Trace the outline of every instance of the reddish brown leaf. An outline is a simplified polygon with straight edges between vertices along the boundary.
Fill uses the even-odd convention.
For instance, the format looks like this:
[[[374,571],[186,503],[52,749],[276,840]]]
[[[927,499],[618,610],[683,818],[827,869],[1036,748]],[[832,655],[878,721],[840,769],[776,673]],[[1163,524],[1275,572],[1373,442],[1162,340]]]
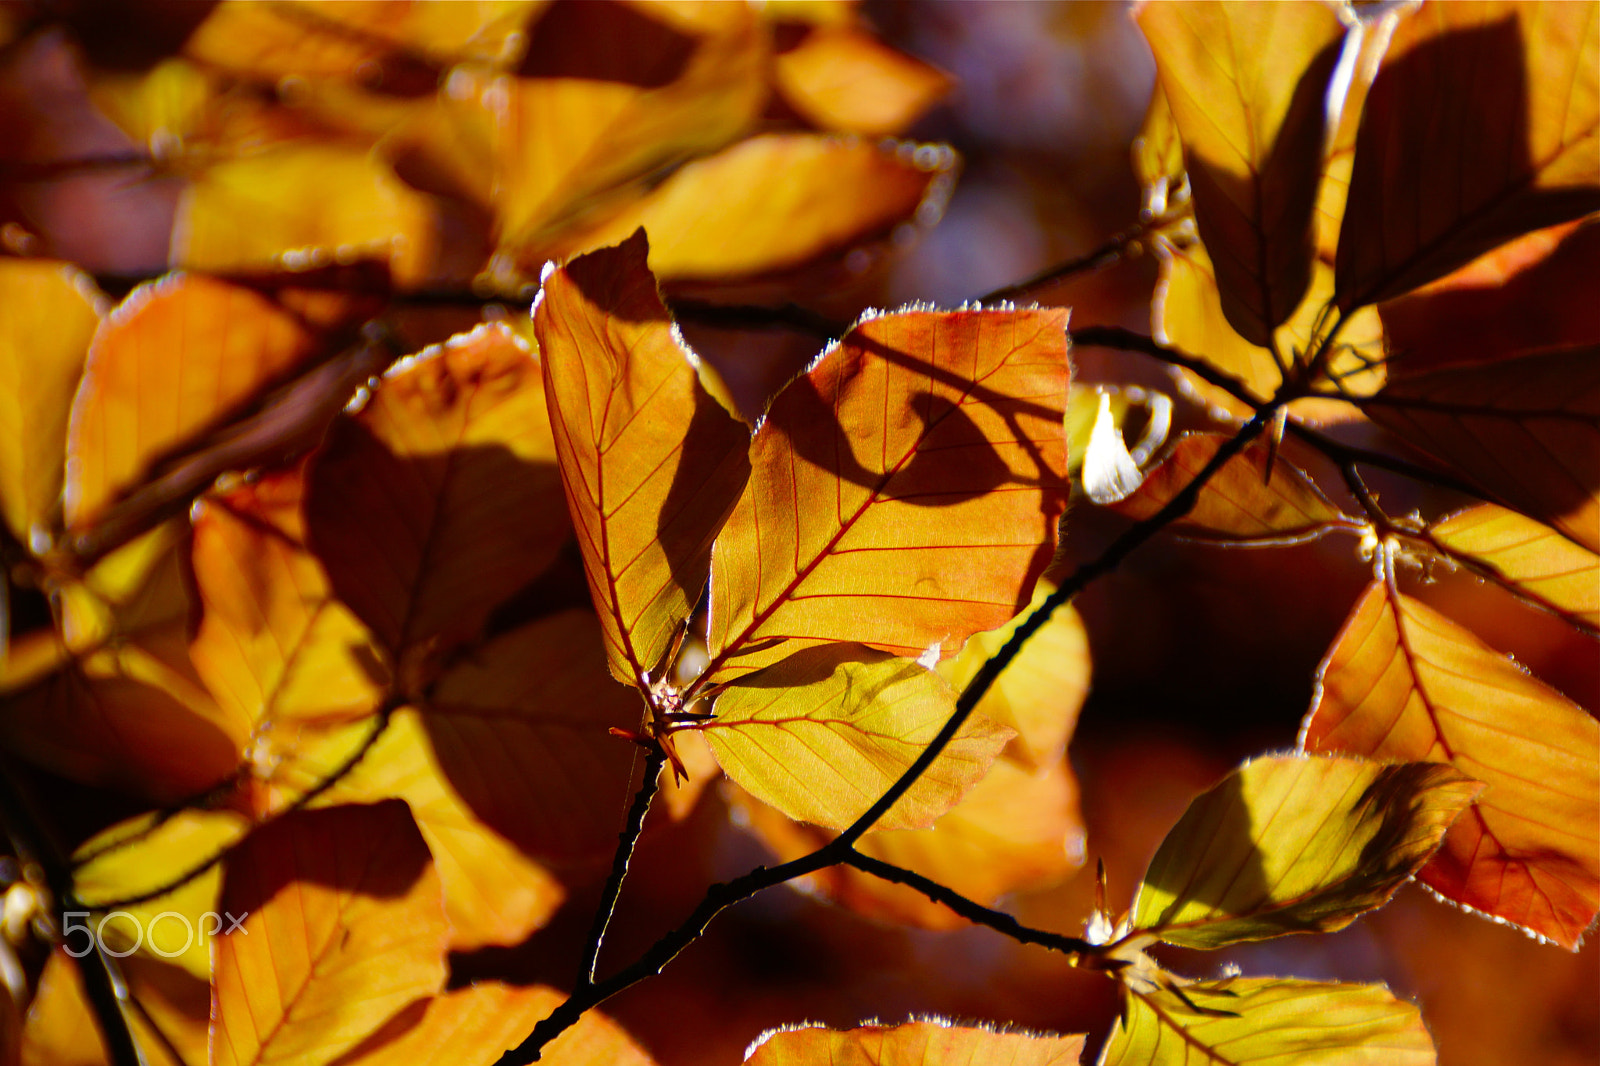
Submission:
[[[646,266],[648,247],[642,231],[620,246],[583,256],[546,278],[534,321],[543,356],[550,423],[556,427],[555,445],[593,599],[600,611],[610,668],[614,677],[644,690],[702,594],[707,574],[709,544],[748,479],[748,429],[728,415],[697,382],[694,356],[682,346]]]
[[[219,1066],[273,1063],[319,1065],[356,1045],[408,1004],[438,992],[445,983],[448,928],[440,902],[440,887],[425,845],[403,802],[296,812],[258,830],[228,858],[221,910],[244,918],[242,927],[214,941],[215,974],[212,1000],[211,1061]]]
[[[810,1025],[794,1029],[770,1031],[762,1037],[745,1061],[750,1066],[834,1066],[838,1063],[865,1066],[967,1066],[974,1063],[1004,1063],[1008,1066],[1077,1066],[1086,1037],[994,1032],[983,1028],[962,1028],[945,1021],[925,1020],[889,1027],[873,1025],[842,1031]]]
[[[1434,545],[1511,589],[1514,593],[1548,608],[1593,635],[1600,635],[1600,556],[1525,516],[1489,503],[1457,513],[1429,529],[1427,537]]]
[[[712,549],[709,680],[729,679],[776,661],[801,648],[833,641],[854,641],[916,657],[935,645],[948,657],[973,633],[1000,625],[1017,612],[1053,551],[1056,520],[1065,504],[1064,408],[1068,378],[1064,311],[903,312],[862,321],[778,396],[751,443],[752,479]]]
[[[1485,365],[1440,370],[1391,383],[1365,410],[1372,420],[1422,448],[1514,508],[1554,527],[1591,551],[1600,551],[1600,348],[1589,346],[1542,353]]]
[[[1600,771],[1594,756],[1600,744],[1600,726],[1589,714],[1448,619],[1379,581],[1370,586],[1322,664],[1317,697],[1302,729],[1302,746],[1310,751],[1343,751],[1383,760],[1447,762],[1490,786],[1447,835],[1440,851],[1417,877],[1446,898],[1520,926],[1573,948],[1600,908]]]
[[[1338,305],[1347,310],[1403,294],[1441,276],[1519,234],[1581,216],[1600,208],[1600,11],[1592,3],[1433,3],[1401,21],[1364,106],[1337,255]],[[1427,105],[1449,99],[1448,109]]]
[[[410,649],[425,655],[430,641],[452,642],[474,633],[489,610],[546,568],[569,533],[559,502],[559,486],[538,361],[511,329],[486,324],[403,362],[390,371],[360,414],[337,422],[309,474],[306,520],[311,547],[326,567],[335,591],[398,660]]]

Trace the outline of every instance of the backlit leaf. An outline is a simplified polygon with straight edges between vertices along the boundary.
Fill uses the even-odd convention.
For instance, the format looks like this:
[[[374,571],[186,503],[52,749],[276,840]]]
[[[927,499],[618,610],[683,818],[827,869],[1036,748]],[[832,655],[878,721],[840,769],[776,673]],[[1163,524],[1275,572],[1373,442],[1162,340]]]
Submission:
[[[1252,345],[1269,346],[1274,330],[1292,316],[1311,282],[1313,209],[1322,162],[1326,94],[1344,30],[1331,7],[1265,3],[1239,4],[1188,0],[1142,5],[1136,17],[1155,54],[1158,74],[1183,145],[1200,234],[1215,264],[1223,314],[1235,330]]]
[[[189,1066],[206,1061],[208,992],[205,977],[197,978],[158,961],[134,956],[120,962],[130,999],[139,1008],[125,1013],[136,1044],[148,1066]],[[58,948],[48,959],[40,975],[21,1036],[20,1066],[110,1066],[110,1059],[82,984],[78,963]]]
[[[802,647],[833,641],[853,641],[917,657],[933,646],[950,656],[972,633],[1001,625],[1016,613],[1053,552],[1056,522],[1066,502],[1063,416],[1068,379],[1064,310],[899,313],[863,320],[775,399],[751,445],[752,480],[713,546],[708,645],[712,680],[730,678],[767,665]]]
[[[580,230],[555,242],[557,252],[619,242],[640,226],[650,234],[650,269],[666,283],[708,281],[794,269],[823,254],[844,252],[858,242],[886,238],[895,227],[917,217],[924,204],[937,213],[953,180],[956,157],[946,146],[874,144],[810,134],[789,133],[752,137],[707,158],[686,164],[644,198],[617,213],[598,228]]]
[[[941,677],[914,662],[849,645],[804,650],[728,688],[716,699],[714,720],[701,728],[727,774],[757,797],[795,819],[841,829],[862,815],[916,759],[953,712],[956,692]],[[985,773],[1013,732],[974,714],[930,768],[875,826],[882,829],[928,827]]]
[[[448,642],[473,634],[489,610],[546,568],[568,536],[538,360],[510,329],[488,323],[393,367],[359,415],[338,421],[309,473],[306,518],[311,548],[324,563],[336,593],[396,657],[435,638]]]
[[[640,232],[619,247],[581,257],[546,278],[534,321],[543,357],[550,423],[556,427],[555,446],[593,600],[600,610],[611,674],[643,689],[703,593],[710,542],[748,479],[748,429],[724,411],[698,383],[695,358],[682,344],[645,265],[649,247]]]
[[[1344,1066],[1356,1062],[1380,1062],[1387,1066],[1435,1066],[1435,1048],[1416,1006],[1397,999],[1381,985],[1338,984],[1274,978],[1230,978],[1183,985],[1182,992],[1197,1006],[1216,1013],[1202,1014],[1190,1009],[1174,991],[1159,991],[1130,995],[1126,1018],[1116,1023],[1102,1056],[1099,1066],[1251,1066],[1292,1062],[1297,1066]]]
[[[69,410],[90,342],[105,304],[86,277],[68,265],[57,261],[6,259],[0,262],[0,428],[0,517],[19,542],[29,545],[34,529],[47,530],[55,524],[62,486]]]
[[[1374,421],[1444,461],[1512,507],[1550,525],[1590,551],[1600,551],[1600,348],[1589,346],[1541,353],[1484,365],[1445,369],[1393,382],[1366,411]]]
[[[879,41],[875,36],[854,26],[812,26],[794,47],[779,52],[774,59],[775,88],[795,111],[817,127],[872,136],[898,135],[952,89],[952,80],[942,72]]]
[[[424,1005],[416,1004],[347,1055],[337,1059],[334,1066],[410,1066],[445,1062],[492,1063],[508,1048],[514,1046],[567,997],[547,986],[518,987],[486,980],[436,997]],[[542,1050],[541,1060],[557,1066],[651,1066],[652,1060],[622,1029],[596,1010],[591,1010]]]
[[[928,1020],[889,1026],[872,1025],[841,1031],[810,1025],[794,1029],[771,1031],[763,1036],[745,1060],[747,1066],[966,1066],[976,1063],[993,1063],[1005,1066],[1077,1066],[1086,1040],[1082,1035],[1060,1036],[959,1027],[947,1022]]]
[[[193,568],[204,615],[189,654],[216,700],[247,720],[360,716],[373,711],[383,699],[385,676],[372,636],[350,610],[335,599],[321,563],[306,549],[301,468],[269,475],[225,494],[205,499],[194,514]]]
[[[440,902],[440,887],[424,843],[403,803],[297,812],[257,830],[227,861],[222,908],[235,915],[249,913],[241,929],[216,938],[211,1040],[212,1062],[222,1066],[256,1063],[320,1064],[356,1045],[406,1005],[440,991],[446,976],[445,952],[449,930]]]
[[[1600,556],[1525,516],[1489,503],[1457,513],[1429,529],[1429,541],[1525,598],[1540,604],[1594,635],[1600,635]]]
[[[1360,523],[1340,512],[1306,475],[1280,456],[1272,468],[1271,480],[1266,479],[1270,452],[1267,446],[1258,442],[1230,460],[1204,485],[1191,511],[1168,527],[1194,539],[1237,544],[1244,543],[1283,544],[1312,539],[1334,528],[1357,529]],[[1222,434],[1196,433],[1184,435],[1131,496],[1114,505],[1116,510],[1134,519],[1145,519],[1156,513],[1188,485],[1228,438]]]
[[[1432,3],[1400,22],[1364,107],[1337,256],[1339,305],[1347,310],[1397,296],[1441,276],[1521,233],[1582,216],[1600,207],[1600,11],[1592,3]],[[1423,105],[1428,100],[1451,100],[1448,110]]]
[[[1305,750],[1347,752],[1375,759],[1448,762],[1490,787],[1449,832],[1440,850],[1417,879],[1447,898],[1518,925],[1572,948],[1600,907],[1600,770],[1593,755],[1600,744],[1600,726],[1589,714],[1454,623],[1423,604],[1374,581],[1354,611],[1322,665],[1316,699],[1301,732]]]
[[[1363,912],[1385,904],[1435,850],[1449,827],[1484,786],[1447,766],[1431,763],[1385,764],[1360,760],[1289,756],[1254,759],[1193,802],[1153,857],[1131,912],[1133,929],[1151,931],[1167,943],[1209,949],[1296,932],[1331,931],[1343,928]]]

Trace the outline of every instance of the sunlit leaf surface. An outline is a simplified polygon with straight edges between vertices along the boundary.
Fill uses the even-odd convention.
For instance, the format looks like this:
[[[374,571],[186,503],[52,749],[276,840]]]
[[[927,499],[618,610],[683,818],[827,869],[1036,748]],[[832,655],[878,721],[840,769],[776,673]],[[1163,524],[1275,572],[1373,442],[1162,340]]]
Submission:
[[[619,247],[586,255],[547,277],[533,323],[539,338],[556,450],[593,600],[600,610],[611,672],[620,680],[645,688],[647,673],[657,668],[703,593],[712,538],[745,485],[749,470],[747,426],[729,416],[698,383],[694,356],[682,344],[645,265],[648,247],[641,232]]]
[[[1068,377],[1064,311],[908,312],[863,320],[775,399],[751,445],[752,480],[713,547],[708,645],[714,679],[737,677],[807,645],[853,640],[915,658],[937,644],[941,655],[953,654],[971,633],[1001,625],[1017,612],[1052,553],[1056,520],[1066,500],[1063,418]]]
[[[148,1066],[187,1066],[206,1061],[208,993],[205,977],[193,977],[179,969],[145,957],[131,956],[119,963],[126,978],[129,997],[139,1007],[127,1016],[137,1046]],[[78,972],[78,964],[58,948],[44,964],[20,1037],[20,1066],[108,1066],[110,1060]]]
[[[1357,1062],[1383,1063],[1387,1066],[1432,1066],[1436,1061],[1433,1043],[1415,1005],[1397,999],[1380,985],[1337,984],[1274,978],[1233,978],[1185,985],[1182,993],[1203,1010],[1232,1013],[1200,1014],[1187,1007],[1175,992],[1159,991],[1129,996],[1127,1019],[1116,1024],[1100,1061],[1100,1066],[1252,1066],[1293,1062],[1297,1066],[1344,1066]]]
[[[1484,571],[1517,594],[1544,606],[1592,634],[1600,635],[1600,556],[1528,517],[1489,503],[1456,513],[1428,530],[1430,541],[1479,570]]]
[[[942,678],[914,662],[849,645],[805,650],[726,689],[715,703],[716,719],[703,730],[725,772],[757,797],[795,819],[841,829],[863,814],[915,760],[954,710],[955,691]],[[875,824],[880,828],[926,828],[983,775],[1013,733],[975,715],[915,785]]]
[[[1002,1066],[1076,1066],[1083,1049],[1085,1037],[996,1032],[985,1028],[965,1028],[937,1020],[910,1022],[894,1026],[868,1026],[842,1031],[813,1026],[768,1032],[745,1061],[750,1066],[967,1066],[978,1063],[993,1063]]]
[[[1267,445],[1255,444],[1230,460],[1202,487],[1193,509],[1168,527],[1190,538],[1227,543],[1289,543],[1314,538],[1334,527],[1355,528],[1359,524],[1336,508],[1308,477],[1280,455],[1267,480],[1269,452]],[[1188,485],[1228,438],[1219,434],[1197,433],[1185,435],[1132,495],[1113,506],[1118,512],[1142,520],[1154,515]]]
[[[227,861],[222,908],[233,915],[249,914],[241,928],[216,938],[211,1037],[212,1061],[223,1066],[254,1063],[321,1064],[354,1046],[407,1005],[441,990],[446,976],[445,951],[449,932],[428,850],[403,802],[293,813],[256,831]]]
[[[1230,4],[1205,0],[1182,0],[1141,6],[1136,17],[1155,54],[1157,69],[1182,144],[1200,233],[1215,266],[1223,314],[1237,333],[1251,344],[1267,347],[1276,328],[1291,318],[1311,283],[1313,210],[1322,162],[1326,94],[1344,30],[1332,8],[1268,3]]]
[[[1394,297],[1439,277],[1521,233],[1587,214],[1600,206],[1600,9],[1589,3],[1491,3],[1430,3],[1400,22],[1364,107],[1337,256],[1339,304],[1348,309]],[[1417,105],[1423,100],[1451,100],[1447,110]]]
[[[1134,929],[1152,931],[1165,942],[1208,949],[1295,932],[1331,931],[1345,927],[1363,912],[1382,905],[1432,854],[1449,827],[1484,786],[1449,767],[1434,763],[1386,764],[1355,759],[1289,757],[1254,759],[1192,803],[1158,850],[1139,890],[1131,916]]]
[[[917,59],[889,47],[869,33],[850,25],[811,26],[795,46],[779,52],[774,59],[774,84],[786,103],[813,124],[826,129],[876,136],[899,134],[950,91],[954,82],[947,75]]]
[[[1321,668],[1317,698],[1301,732],[1306,750],[1346,752],[1379,759],[1447,762],[1490,786],[1449,832],[1440,851],[1417,877],[1445,897],[1572,947],[1594,918],[1600,901],[1600,768],[1594,756],[1600,745],[1600,726],[1588,713],[1453,622],[1414,599],[1392,593],[1383,582],[1374,582],[1353,612]]]

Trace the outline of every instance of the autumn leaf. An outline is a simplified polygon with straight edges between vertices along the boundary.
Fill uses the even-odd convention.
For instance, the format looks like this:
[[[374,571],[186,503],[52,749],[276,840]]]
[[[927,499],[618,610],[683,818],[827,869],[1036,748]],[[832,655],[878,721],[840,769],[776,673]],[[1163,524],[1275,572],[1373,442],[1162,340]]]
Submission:
[[[1600,357],[1600,349],[1592,346],[1550,351],[1483,365],[1444,369],[1396,381],[1366,406],[1366,413],[1375,422],[1436,457],[1513,508],[1550,525],[1589,551],[1600,551]]]
[[[324,1063],[357,1044],[405,1006],[442,989],[447,972],[444,955],[448,934],[437,880],[424,843],[403,802],[292,813],[258,830],[228,859],[221,908],[233,915],[248,915],[240,928],[215,940],[211,1046],[213,1062],[225,1066],[250,1063]]]
[[[645,264],[649,246],[640,232],[619,247],[581,257],[546,278],[534,319],[543,359],[550,424],[591,593],[600,613],[612,675],[645,690],[703,593],[710,543],[747,481],[748,429],[724,412],[697,381],[696,358],[682,345]]]
[[[855,641],[914,658],[935,645],[948,657],[974,632],[1001,625],[1016,613],[1053,551],[1055,526],[1066,500],[1063,418],[1068,377],[1064,311],[906,312],[863,320],[775,399],[751,445],[752,479],[712,548],[708,681],[725,680],[758,669],[802,648],[832,641]]]
[[[1356,607],[1322,665],[1316,697],[1302,729],[1302,747],[1309,751],[1347,752],[1375,759],[1447,762],[1490,786],[1447,835],[1439,852],[1417,876],[1421,882],[1447,898],[1572,947],[1595,917],[1600,895],[1600,773],[1593,755],[1600,743],[1600,727],[1589,714],[1454,623],[1418,601],[1374,581]]]
[[[19,542],[41,550],[40,538],[56,525],[64,471],[69,409],[90,343],[106,304],[87,277],[67,264],[51,260],[0,260],[0,426],[6,427],[0,433],[0,518]]]
[[[1004,1063],[1010,1066],[1075,1066],[1083,1050],[1085,1036],[1058,1036],[962,1027],[938,1020],[924,1020],[892,1026],[870,1025],[843,1031],[812,1025],[791,1029],[770,1031],[762,1036],[744,1062],[749,1066],[958,1066],[980,1062]]]
[[[1361,524],[1338,509],[1307,475],[1282,458],[1271,464],[1269,447],[1258,442],[1224,464],[1201,489],[1193,509],[1167,527],[1194,539],[1230,544],[1287,544],[1312,539],[1335,528],[1357,530]],[[1215,455],[1227,438],[1221,434],[1195,433],[1183,436],[1133,494],[1112,506],[1119,512],[1139,521],[1149,518],[1179,494]]]
[[[838,645],[804,650],[723,690],[714,707],[715,719],[701,727],[719,762],[731,778],[762,800],[795,819],[842,829],[864,814],[918,756],[953,713],[956,693],[940,676],[914,662],[850,645]],[[976,715],[969,719],[941,755],[875,827],[884,829],[925,828],[951,807],[988,769],[1013,732]]]
[[[1342,1066],[1358,1057],[1392,1066],[1435,1066],[1434,1045],[1415,1005],[1398,1000],[1381,985],[1338,984],[1274,978],[1229,978],[1183,985],[1180,991],[1159,991],[1130,995],[1126,1018],[1116,1023],[1100,1061],[1100,1066],[1246,1066],[1293,1061],[1297,1066]],[[1198,1013],[1185,1004],[1183,996],[1208,1013]]]
[[[779,50],[774,59],[774,85],[786,103],[809,122],[821,128],[870,136],[892,136],[902,132],[953,88],[953,79],[932,66],[890,47],[856,25],[813,25],[805,28],[795,46]]]
[[[1452,557],[1510,589],[1514,593],[1552,611],[1592,635],[1600,635],[1600,556],[1572,542],[1551,528],[1518,513],[1492,504],[1484,504],[1454,514],[1426,531],[1428,541]]]
[[[148,1066],[188,1066],[206,1060],[208,991],[205,979],[193,977],[176,968],[148,958],[131,956],[121,962],[129,1001],[137,1006],[126,1013],[135,1043]],[[97,1020],[85,995],[77,963],[58,947],[47,960],[27,1012],[21,1036],[20,1066],[109,1066],[110,1062]]]
[[[1268,757],[1253,760],[1192,803],[1157,851],[1140,887],[1130,918],[1134,930],[1152,932],[1168,944],[1209,949],[1296,932],[1333,931],[1344,927],[1362,913],[1382,905],[1432,855],[1449,827],[1484,786],[1450,767],[1427,763],[1383,764],[1355,759]]]
[[[1397,296],[1441,276],[1522,233],[1585,215],[1600,207],[1600,16],[1593,4],[1495,2],[1479,4],[1433,3],[1400,22],[1365,102],[1337,254],[1338,305],[1346,311]],[[1418,106],[1419,100],[1451,100],[1448,110]]]
[[[1322,163],[1326,94],[1345,32],[1332,8],[1277,4],[1231,4],[1190,0],[1142,5],[1136,18],[1155,54],[1158,75],[1183,147],[1200,235],[1215,265],[1222,312],[1233,329],[1251,345],[1270,347],[1275,329],[1291,318],[1311,283],[1313,210]]]
[[[471,636],[491,609],[547,567],[569,534],[559,503],[555,451],[546,415],[539,363],[526,344],[505,326],[485,324],[392,368],[360,414],[338,421],[309,473],[306,521],[311,549],[324,564],[336,594],[368,626],[403,669],[415,669],[404,656],[429,654],[435,641],[446,644]]]

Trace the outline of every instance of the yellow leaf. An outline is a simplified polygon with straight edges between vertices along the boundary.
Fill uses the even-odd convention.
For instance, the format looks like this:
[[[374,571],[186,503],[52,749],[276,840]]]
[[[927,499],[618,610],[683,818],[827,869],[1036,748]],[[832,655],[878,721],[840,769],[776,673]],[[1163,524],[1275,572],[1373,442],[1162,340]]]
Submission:
[[[205,979],[150,959],[133,956],[119,963],[127,980],[128,998],[139,1007],[126,1013],[136,1046],[149,1066],[193,1066],[206,1060],[208,993]],[[21,1066],[110,1066],[110,1059],[85,994],[76,962],[58,948],[46,961],[22,1031]]]
[[[731,778],[762,800],[795,819],[842,829],[864,814],[917,757],[952,714],[956,694],[940,676],[913,662],[847,644],[805,650],[726,688],[716,700],[714,720],[701,727],[719,762]],[[986,772],[1013,732],[974,714],[920,780],[874,825],[883,829],[928,827]]]
[[[746,1060],[747,1066],[968,1066],[975,1063],[1004,1063],[1008,1066],[1076,1066],[1084,1049],[1085,1037],[994,1031],[984,1028],[965,1028],[934,1019],[891,1026],[870,1025],[842,1031],[807,1025],[796,1029],[774,1030],[764,1034]]]
[[[1520,514],[1491,504],[1485,504],[1459,512],[1428,529],[1428,541],[1480,572],[1484,572],[1520,596],[1538,603],[1593,635],[1600,635],[1600,555],[1576,544],[1554,530]]]
[[[819,25],[811,27],[794,47],[779,52],[774,59],[774,78],[777,91],[796,112],[817,127],[872,136],[896,136],[953,89],[953,80],[938,69],[887,46],[865,30],[849,25]]]

